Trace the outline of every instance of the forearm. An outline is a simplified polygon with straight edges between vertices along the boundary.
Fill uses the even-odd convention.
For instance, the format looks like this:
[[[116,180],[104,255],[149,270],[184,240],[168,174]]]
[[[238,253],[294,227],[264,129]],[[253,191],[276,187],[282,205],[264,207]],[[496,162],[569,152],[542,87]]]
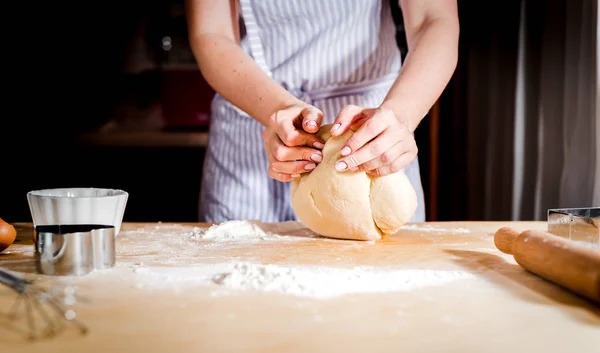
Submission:
[[[411,131],[414,131],[444,90],[450,79],[456,67],[458,54],[458,44],[459,28],[453,23],[449,23],[444,20],[436,20],[423,25],[409,44],[409,50],[398,78],[388,93],[382,105],[392,110],[396,116],[404,120],[408,125]]]
[[[269,118],[273,113],[294,104],[301,103],[298,99],[292,95],[260,69],[256,63],[245,53],[237,43],[222,35],[209,33],[195,36],[191,38],[191,46],[200,69],[206,81],[217,92],[230,102],[264,125],[268,124]]]

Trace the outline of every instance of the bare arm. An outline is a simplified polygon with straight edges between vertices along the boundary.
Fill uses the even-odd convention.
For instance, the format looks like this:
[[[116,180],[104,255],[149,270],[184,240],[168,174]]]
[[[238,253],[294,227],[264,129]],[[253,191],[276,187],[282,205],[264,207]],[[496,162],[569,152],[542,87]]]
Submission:
[[[402,9],[408,44],[408,53],[399,76],[381,106],[391,109],[395,115],[406,122],[410,131],[414,131],[446,87],[456,67],[458,56],[459,25],[456,0],[399,0]]]
[[[195,58],[206,81],[220,94],[226,99],[264,125],[268,125],[270,116],[275,112],[301,102],[261,70],[252,59],[239,47],[238,28],[238,0],[186,0],[186,12],[190,42]]]
[[[406,166],[416,157],[418,150],[412,133],[446,87],[456,67],[458,54],[459,27],[456,0],[400,0],[406,28],[409,51],[398,77],[379,108],[368,108],[353,106],[347,106],[340,112],[332,129],[332,135],[338,136],[344,133],[356,122],[360,122],[360,126],[346,142],[341,151],[343,157],[336,164],[337,171],[356,170],[366,171],[375,175],[385,175],[397,172]]]
[[[322,112],[296,98],[260,69],[253,59],[244,52],[239,44],[238,14],[238,0],[186,0],[186,12],[190,42],[197,62],[206,81],[227,100],[248,114],[266,127],[263,132],[266,152],[269,163],[268,175],[285,183],[315,168],[317,163],[322,161],[323,141],[314,134],[322,120]]]

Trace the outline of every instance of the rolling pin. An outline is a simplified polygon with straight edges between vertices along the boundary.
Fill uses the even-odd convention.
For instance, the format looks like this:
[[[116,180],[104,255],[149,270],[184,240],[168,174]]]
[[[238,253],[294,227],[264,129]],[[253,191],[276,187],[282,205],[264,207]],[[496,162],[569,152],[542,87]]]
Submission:
[[[502,252],[513,256],[516,262],[525,269],[543,278],[591,300],[600,304],[600,252],[574,244],[571,240],[541,231],[528,230],[520,233],[511,228],[502,227],[494,235],[495,246]]]

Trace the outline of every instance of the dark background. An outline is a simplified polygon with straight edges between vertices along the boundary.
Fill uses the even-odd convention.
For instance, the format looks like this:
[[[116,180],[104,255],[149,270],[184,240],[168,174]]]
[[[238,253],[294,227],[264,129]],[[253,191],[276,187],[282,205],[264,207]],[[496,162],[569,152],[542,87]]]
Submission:
[[[164,87],[169,81],[169,94],[183,97],[190,90],[188,84],[172,84],[168,63],[175,59],[163,47],[163,37],[171,36],[173,51],[185,52],[187,45],[184,18],[175,10],[182,1],[148,1],[119,1],[85,2],[72,5],[29,4],[24,8],[4,12],[15,14],[12,35],[6,38],[4,86],[7,92],[0,132],[0,183],[0,217],[10,222],[31,221],[25,194],[32,189],[84,186],[125,189],[131,194],[123,221],[196,221],[204,148],[200,147],[120,146],[97,146],[81,141],[80,134],[99,129],[121,112],[124,102],[144,109],[166,99]],[[490,39],[499,33],[510,37],[518,34],[514,29],[519,18],[520,1],[459,1],[461,28],[459,66],[435,109],[440,113],[434,119],[426,118],[416,132],[429,220],[467,220],[466,156],[469,148],[478,148],[465,143],[465,126],[467,119],[479,119],[465,115],[466,74],[469,63],[464,53],[486,47]],[[144,39],[148,46],[145,52],[154,60],[156,67],[143,73],[128,73],[124,68],[131,55],[135,37]],[[204,94],[196,98],[203,108],[210,100],[210,92],[193,69],[189,75]],[[404,54],[406,47],[399,10],[396,5],[394,13],[398,23],[398,44]],[[508,45],[497,55],[507,58],[506,64],[510,66],[516,56],[517,46]],[[205,131],[206,127],[175,124],[165,130]],[[136,35],[141,18],[147,19],[145,30]]]

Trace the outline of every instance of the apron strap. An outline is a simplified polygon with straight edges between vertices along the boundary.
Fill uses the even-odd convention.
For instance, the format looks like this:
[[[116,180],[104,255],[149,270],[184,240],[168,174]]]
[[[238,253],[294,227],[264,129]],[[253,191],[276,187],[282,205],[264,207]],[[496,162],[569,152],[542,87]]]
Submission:
[[[390,89],[398,76],[398,73],[392,73],[373,80],[364,81],[355,83],[346,84],[311,90],[297,89],[289,90],[292,94],[306,103],[310,104],[317,100],[327,99],[358,94],[364,94],[381,89]]]

